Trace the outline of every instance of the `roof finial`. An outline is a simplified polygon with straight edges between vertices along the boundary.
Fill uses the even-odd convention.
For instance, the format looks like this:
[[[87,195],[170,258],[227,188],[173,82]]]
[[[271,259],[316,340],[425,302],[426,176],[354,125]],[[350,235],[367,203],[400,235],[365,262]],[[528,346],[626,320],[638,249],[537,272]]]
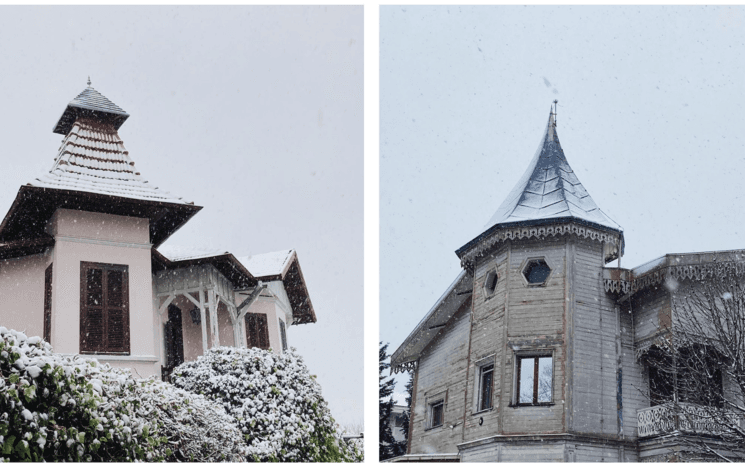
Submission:
[[[558,100],[555,99],[553,102],[554,104],[554,122],[553,124],[555,128],[557,125],[556,121],[557,109]]]
[[[90,88],[91,84],[91,80],[89,75],[88,78],[87,84]]]

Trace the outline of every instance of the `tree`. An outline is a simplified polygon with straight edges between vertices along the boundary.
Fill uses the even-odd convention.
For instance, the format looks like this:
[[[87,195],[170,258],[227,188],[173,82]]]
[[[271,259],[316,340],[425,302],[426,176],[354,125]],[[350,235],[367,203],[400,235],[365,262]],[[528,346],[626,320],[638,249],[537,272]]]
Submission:
[[[409,380],[406,385],[407,396],[405,400],[406,402],[407,409],[404,411],[402,419],[403,425],[403,431],[406,442],[409,440],[409,429],[411,414],[411,408],[413,396],[414,382],[414,373],[409,373]]]
[[[665,339],[649,354],[647,360],[650,367],[650,398],[657,404],[667,401],[671,409],[669,427],[680,430],[688,446],[686,458],[707,457],[726,461],[745,460],[745,404],[743,398],[745,394],[745,284],[733,272],[720,274],[703,282],[694,283],[688,288],[673,287],[672,312],[672,323],[664,331]]]
[[[405,444],[397,443],[394,439],[390,425],[391,415],[393,410],[394,402],[392,397],[395,384],[395,379],[391,377],[389,378],[384,377],[383,372],[391,366],[387,361],[390,356],[387,353],[388,344],[384,345],[381,341],[379,344],[379,459],[383,460],[405,454]]]

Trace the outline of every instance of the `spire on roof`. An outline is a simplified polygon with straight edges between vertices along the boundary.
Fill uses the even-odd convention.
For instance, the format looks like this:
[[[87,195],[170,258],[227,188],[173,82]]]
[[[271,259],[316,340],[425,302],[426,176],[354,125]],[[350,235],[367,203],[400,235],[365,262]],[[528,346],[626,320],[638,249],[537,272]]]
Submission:
[[[90,86],[91,84],[89,76],[88,83],[88,87],[69,103],[62,115],[54,127],[53,132],[58,134],[67,135],[72,128],[73,124],[78,117],[85,117],[94,120],[113,124],[115,130],[119,129],[129,116],[125,111]]]
[[[567,162],[556,131],[556,123],[555,114],[552,110],[544,133],[536,153],[527,170],[485,227],[485,231],[499,224],[512,223],[527,223],[534,224],[542,220],[550,220],[558,218],[574,218],[618,231],[623,229],[600,210],[583,186]]]
[[[70,102],[55,128],[55,132],[66,134],[51,170],[28,184],[32,186],[85,192],[143,200],[183,204],[189,203],[151,184],[141,176],[118,134],[117,130],[129,115],[90,86]]]

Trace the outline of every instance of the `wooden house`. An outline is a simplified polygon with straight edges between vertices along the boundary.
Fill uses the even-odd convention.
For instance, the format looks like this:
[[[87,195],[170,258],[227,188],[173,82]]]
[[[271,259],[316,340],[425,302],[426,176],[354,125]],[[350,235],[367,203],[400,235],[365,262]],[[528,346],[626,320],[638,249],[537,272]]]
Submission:
[[[281,353],[288,348],[288,327],[317,321],[295,250],[288,250],[239,258],[228,252],[169,246],[162,244],[202,208],[153,185],[140,174],[117,132],[129,115],[89,85],[87,88],[68,104],[53,131],[64,136],[51,170],[21,187],[0,228],[0,325],[43,337],[59,352],[91,355],[114,366],[134,369],[140,376],[168,375],[175,365],[196,358],[210,348],[221,345],[259,347]]]
[[[632,270],[605,266],[624,254],[624,231],[595,204],[567,162],[551,114],[539,147],[526,172],[480,234],[457,250],[463,270],[391,357],[392,372],[414,372],[414,388],[407,454],[393,461],[531,461],[604,461],[627,462],[671,459],[680,447],[680,428],[662,425],[665,404],[674,400],[672,394],[656,399],[649,389],[657,374],[644,358],[671,322],[671,299],[713,278],[706,273],[723,268],[745,274],[745,251],[667,255]],[[734,392],[733,384],[720,375],[718,384]],[[677,289],[665,287],[666,281],[677,280]]]

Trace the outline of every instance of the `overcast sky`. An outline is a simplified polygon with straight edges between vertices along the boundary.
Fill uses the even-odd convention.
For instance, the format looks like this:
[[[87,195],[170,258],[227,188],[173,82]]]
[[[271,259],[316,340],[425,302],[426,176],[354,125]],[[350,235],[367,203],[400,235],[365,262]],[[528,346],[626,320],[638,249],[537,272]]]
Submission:
[[[380,229],[381,339],[391,343],[389,351],[394,352],[461,270],[455,250],[477,236],[526,169],[539,144],[554,99],[558,99],[558,132],[567,160],[598,206],[624,229],[626,252],[620,264],[629,269],[665,254],[745,248],[743,177],[745,173],[745,93],[745,10],[741,7],[521,7],[381,7],[380,58],[381,134]],[[397,391],[402,392],[406,378],[399,375]]]
[[[50,169],[62,138],[51,130],[68,103],[85,89],[89,74],[94,88],[132,115],[119,132],[139,171],[158,187],[205,207],[166,243],[223,248],[238,256],[295,248],[319,322],[288,328],[288,340],[299,350],[312,374],[316,374],[335,419],[346,426],[362,424],[363,250],[363,52],[363,7],[5,7],[0,7],[0,128],[2,175],[0,209],[4,217],[20,186]]]

